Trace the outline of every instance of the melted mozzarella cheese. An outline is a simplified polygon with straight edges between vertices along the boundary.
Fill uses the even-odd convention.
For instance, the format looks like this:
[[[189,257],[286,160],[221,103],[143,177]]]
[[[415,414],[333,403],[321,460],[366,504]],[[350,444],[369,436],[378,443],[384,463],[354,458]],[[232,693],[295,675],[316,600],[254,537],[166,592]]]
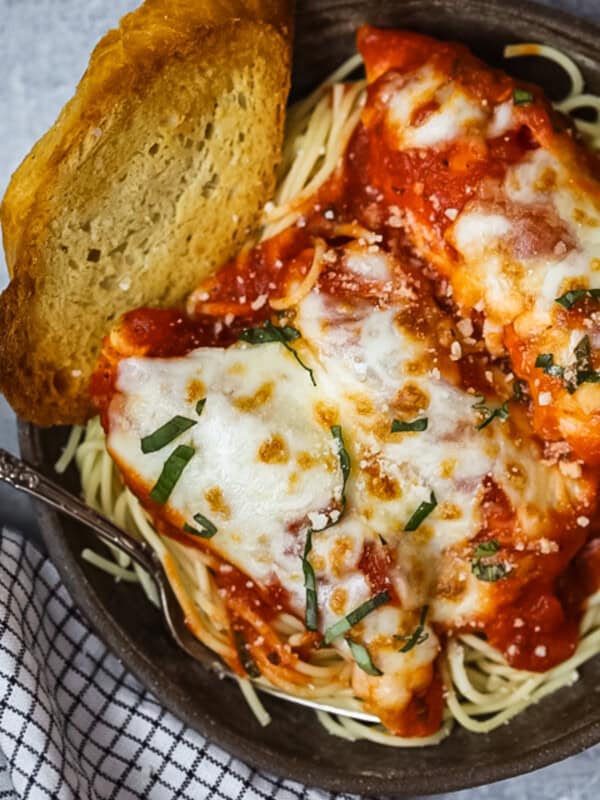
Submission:
[[[389,578],[401,606],[383,607],[369,615],[356,629],[385,676],[380,682],[354,670],[355,690],[381,708],[400,706],[431,679],[430,666],[440,647],[431,627],[427,644],[401,654],[393,636],[410,633],[423,605],[430,605],[428,623],[451,629],[484,619],[493,611],[494,585],[477,579],[471,569],[472,543],[484,527],[483,499],[485,480],[492,479],[508,498],[516,516],[514,538],[526,547],[552,535],[552,512],[573,512],[588,500],[576,482],[542,461],[536,442],[515,433],[499,420],[478,431],[474,396],[446,381],[430,359],[437,345],[410,329],[399,304],[381,308],[363,300],[339,300],[316,288],[297,306],[294,324],[303,335],[293,343],[314,371],[316,388],[290,352],[278,343],[199,349],[177,359],[128,358],[119,363],[115,395],[110,406],[108,446],[122,469],[149,488],[158,480],[164,462],[178,444],[190,444],[195,451],[165,506],[165,514],[180,527],[199,511],[219,528],[208,545],[264,587],[276,581],[288,591],[291,610],[303,617],[305,604],[302,558],[307,528],[314,528],[311,560],[317,577],[320,627],[322,631],[373,595],[371,576],[360,567],[365,546],[379,547],[383,537],[393,564]],[[198,423],[158,452],[143,455],[139,442],[178,413]],[[331,425],[340,425],[351,463],[344,513],[336,524],[325,528],[342,496],[342,474]],[[346,251],[346,267],[355,273],[373,272],[373,254],[354,245]],[[438,505],[414,532],[404,527],[421,503],[429,501],[433,492]],[[393,418],[409,421],[427,416],[428,428],[420,432],[391,433]],[[391,276],[391,258],[379,253],[377,271]],[[200,397],[207,399],[200,418],[194,409]],[[334,644],[348,658],[347,646],[342,638]]]
[[[354,466],[348,487],[349,509],[363,518],[372,530],[399,551],[393,585],[408,609],[430,602],[434,621],[452,625],[485,613],[489,586],[472,577],[469,555],[458,557],[461,546],[479,533],[482,527],[481,506],[483,480],[489,475],[504,490],[516,510],[520,534],[532,540],[549,534],[552,524],[544,509],[565,508],[577,501],[577,486],[568,484],[559,470],[542,464],[537,446],[529,441],[516,446],[508,426],[498,422],[478,432],[473,396],[451,385],[433,368],[415,377],[414,364],[425,361],[429,345],[397,322],[397,309],[382,310],[356,304],[350,311],[346,304],[322,294],[313,293],[303,301],[296,321],[305,338],[311,341],[324,372],[333,380],[326,390],[335,393]],[[391,422],[399,413],[396,405],[403,392],[415,400],[407,420],[427,416],[429,425],[424,432],[391,434]],[[439,505],[416,532],[406,535],[402,528],[420,504],[429,500],[433,490]],[[447,572],[458,570],[451,595],[447,586],[436,598],[436,581]],[[533,516],[530,508],[543,509]]]
[[[488,210],[477,200],[468,203],[446,234],[448,240],[461,255],[478,284],[486,315],[494,322],[509,324],[524,315],[519,322],[523,335],[532,336],[541,331],[550,324],[555,299],[572,286],[585,286],[592,288],[600,287],[600,235],[600,209],[594,197],[580,188],[556,155],[541,148],[531,152],[517,164],[509,168],[503,183],[497,190],[496,203],[508,209],[504,213]]]
[[[421,70],[402,80],[391,80],[384,90],[382,99],[389,104],[390,114],[390,121],[399,145],[405,147],[423,148],[444,144],[464,134],[465,130],[481,122],[486,116],[479,104],[457,84],[448,80],[446,75],[428,67]],[[429,104],[432,106],[421,123],[414,119],[415,112]]]
[[[294,596],[299,610],[303,608],[303,582],[299,551],[302,545],[293,531],[311,515],[321,514],[341,499],[341,476],[335,444],[328,426],[315,412],[321,395],[287,350],[277,343],[255,347],[240,345],[227,349],[201,348],[184,357],[172,359],[126,359],[120,363],[116,388],[119,393],[111,405],[108,441],[109,450],[127,473],[133,473],[149,488],[155,483],[167,458],[178,444],[190,444],[196,451],[169,498],[167,509],[174,517],[194,525],[193,515],[200,512],[219,528],[214,543],[220,555],[266,586],[275,574]],[[139,442],[177,414],[197,421],[196,425],[161,450],[143,455]],[[207,398],[200,418],[196,417],[195,406],[199,396]]]
[[[436,91],[445,81],[445,77],[439,73],[427,67],[409,77],[408,79],[398,79],[390,81],[389,86],[385,87],[382,99],[389,104],[391,121],[400,133],[408,129],[415,109],[433,99]]]

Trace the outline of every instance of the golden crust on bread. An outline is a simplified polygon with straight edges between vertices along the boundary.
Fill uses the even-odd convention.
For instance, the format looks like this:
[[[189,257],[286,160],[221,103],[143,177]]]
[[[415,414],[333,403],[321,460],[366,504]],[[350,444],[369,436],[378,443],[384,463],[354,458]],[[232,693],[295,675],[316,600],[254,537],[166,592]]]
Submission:
[[[100,41],[73,98],[64,108],[52,129],[40,140],[14,174],[2,204],[1,217],[6,258],[12,281],[0,299],[0,387],[19,415],[42,425],[82,422],[93,412],[86,389],[103,337],[118,314],[141,305],[177,305],[209,271],[233,255],[257,222],[260,209],[271,193],[282,141],[284,108],[289,86],[290,10],[288,2],[226,0],[149,0]]]

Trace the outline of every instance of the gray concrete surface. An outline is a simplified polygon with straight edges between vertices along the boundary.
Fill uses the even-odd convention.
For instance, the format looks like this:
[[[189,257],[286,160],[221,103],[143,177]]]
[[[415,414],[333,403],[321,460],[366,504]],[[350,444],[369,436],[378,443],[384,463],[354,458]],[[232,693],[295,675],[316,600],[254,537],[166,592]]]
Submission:
[[[90,50],[102,33],[114,24],[122,14],[137,5],[136,0],[0,0],[0,193],[4,190],[11,173],[39,136],[51,125],[64,102],[68,99],[87,62]],[[600,745],[587,752],[535,773],[490,786],[452,794],[454,800],[586,800],[597,800],[600,796]],[[36,526],[30,502],[0,486],[0,524],[12,524],[36,538]],[[0,445],[16,452],[17,444],[14,416],[0,395]],[[546,0],[547,3],[600,21],[600,0]],[[8,280],[4,262],[0,254],[0,290]]]

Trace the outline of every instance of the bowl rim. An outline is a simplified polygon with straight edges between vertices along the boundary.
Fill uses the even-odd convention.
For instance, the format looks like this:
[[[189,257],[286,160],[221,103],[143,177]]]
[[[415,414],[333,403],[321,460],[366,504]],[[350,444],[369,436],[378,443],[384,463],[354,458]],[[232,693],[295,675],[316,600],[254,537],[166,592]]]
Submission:
[[[223,726],[216,726],[191,713],[183,694],[165,688],[160,668],[147,659],[142,651],[135,647],[114,618],[110,616],[82,570],[80,561],[69,547],[59,513],[34,500],[35,512],[45,546],[54,565],[75,604],[82,612],[94,632],[108,648],[161,704],[186,724],[232,755],[257,769],[305,784],[307,779],[306,765],[285,753],[278,753],[275,761],[251,739],[239,735]],[[600,709],[598,719],[565,729],[561,736],[521,754],[481,764],[476,771],[460,765],[448,764],[444,776],[425,775],[411,783],[410,797],[475,787],[524,774],[572,756],[600,742]],[[501,11],[505,19],[513,19],[521,25],[542,23],[544,38],[554,34],[564,40],[570,40],[580,56],[600,64],[597,42],[600,38],[600,24],[559,9],[528,0],[468,0],[468,5],[480,11],[483,25],[487,16]],[[319,787],[333,791],[397,797],[405,796],[401,787],[391,786],[390,779],[371,774],[348,777],[324,764],[315,764]],[[22,456],[34,465],[49,467],[43,453],[40,428],[18,418],[18,439]],[[433,13],[436,7],[454,6],[458,15],[465,6],[463,0],[403,0],[403,8],[427,5]]]

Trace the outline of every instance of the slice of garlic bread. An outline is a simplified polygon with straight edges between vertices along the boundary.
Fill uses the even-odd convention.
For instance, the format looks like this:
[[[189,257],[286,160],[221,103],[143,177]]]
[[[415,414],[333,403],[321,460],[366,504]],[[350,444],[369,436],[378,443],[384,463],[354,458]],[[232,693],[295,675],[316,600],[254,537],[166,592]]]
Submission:
[[[52,129],[40,140],[14,174],[2,204],[1,215],[5,251],[12,281],[0,299],[0,388],[19,415],[41,425],[83,422],[92,412],[87,385],[105,334],[119,314],[140,306],[171,306],[179,304],[200,280],[238,250],[258,220],[259,211],[272,192],[281,146],[290,67],[290,11],[287,2],[267,0],[149,0],[99,42],[73,99],[66,105]]]

